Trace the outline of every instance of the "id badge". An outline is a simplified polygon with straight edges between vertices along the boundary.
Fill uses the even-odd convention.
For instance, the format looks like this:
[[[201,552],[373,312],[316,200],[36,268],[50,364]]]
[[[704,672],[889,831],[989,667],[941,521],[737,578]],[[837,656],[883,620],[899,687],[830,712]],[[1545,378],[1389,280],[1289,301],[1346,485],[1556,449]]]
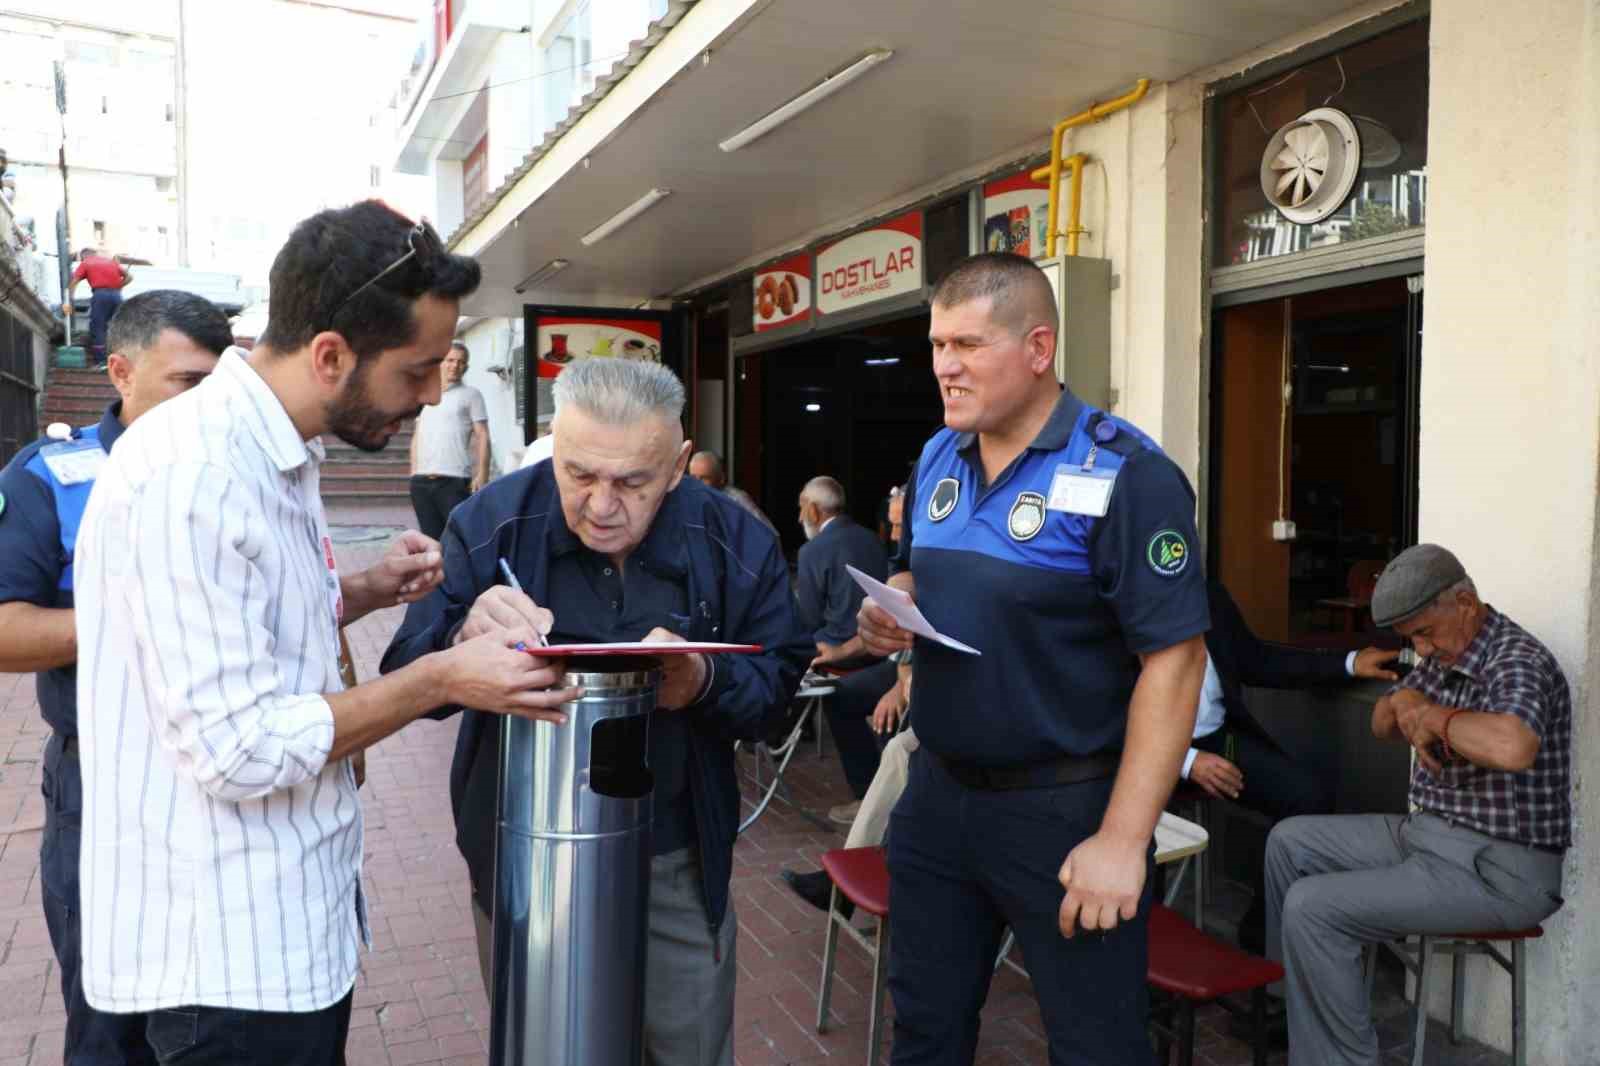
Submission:
[[[1065,464],[1057,467],[1050,489],[1047,506],[1050,510],[1091,517],[1103,517],[1107,514],[1117,475],[1117,469],[1093,468],[1086,470],[1077,465]]]
[[[106,453],[97,440],[73,440],[47,445],[41,448],[38,454],[59,484],[67,486],[93,481],[97,476],[106,458]]]

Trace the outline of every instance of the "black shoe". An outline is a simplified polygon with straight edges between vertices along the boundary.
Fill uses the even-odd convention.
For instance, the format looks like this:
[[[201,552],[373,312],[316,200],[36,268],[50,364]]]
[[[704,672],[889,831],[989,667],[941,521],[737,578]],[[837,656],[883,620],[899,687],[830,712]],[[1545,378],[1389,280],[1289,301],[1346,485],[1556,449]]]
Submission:
[[[1265,909],[1261,896],[1257,895],[1238,924],[1237,937],[1239,945],[1242,949],[1256,955],[1265,956]]]
[[[819,910],[826,912],[829,906],[833,885],[825,871],[817,871],[809,873],[798,873],[789,869],[783,869],[780,874],[784,880],[799,897]],[[847,920],[853,915],[854,905],[851,901],[841,896],[839,903],[839,911]]]

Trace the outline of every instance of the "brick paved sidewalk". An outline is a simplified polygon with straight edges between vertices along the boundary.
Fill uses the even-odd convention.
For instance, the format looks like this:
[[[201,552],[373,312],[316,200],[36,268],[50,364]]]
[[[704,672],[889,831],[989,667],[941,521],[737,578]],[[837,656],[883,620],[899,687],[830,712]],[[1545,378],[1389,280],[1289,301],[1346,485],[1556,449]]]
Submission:
[[[419,722],[371,749],[363,795],[367,819],[365,874],[374,941],[356,988],[348,1051],[350,1066],[483,1066],[489,1011],[479,977],[464,865],[454,847],[447,781],[457,724],[452,722]],[[739,927],[735,1053],[740,1066],[863,1061],[871,961],[863,950],[842,937],[833,1004],[837,1024],[824,1036],[813,1030],[824,918],[790,893],[778,875],[785,866],[813,869],[822,850],[842,845],[842,835],[821,830],[778,803],[737,844],[733,884]],[[40,907],[37,867],[40,825],[39,766],[45,736],[30,678],[0,674],[0,1004],[0,1066],[53,1066],[61,1061],[64,1018],[55,966]],[[1047,1057],[1038,1013],[1027,981],[1007,969],[996,976],[986,1007],[977,1064],[1043,1063]],[[849,798],[831,750],[821,761],[809,743],[797,755],[790,774],[797,800],[820,812]],[[379,611],[350,628],[359,676],[371,677],[403,612]],[[1215,1010],[1201,1014],[1200,1063],[1229,1066],[1250,1061],[1244,1045],[1226,1036]],[[386,545],[380,530],[338,530],[340,567],[355,570],[375,559]],[[1410,1013],[1392,992],[1381,1007],[1386,1063],[1404,1063]],[[1430,1036],[1430,1062],[1490,1066],[1509,1060],[1475,1045],[1451,1050],[1442,1028]]]

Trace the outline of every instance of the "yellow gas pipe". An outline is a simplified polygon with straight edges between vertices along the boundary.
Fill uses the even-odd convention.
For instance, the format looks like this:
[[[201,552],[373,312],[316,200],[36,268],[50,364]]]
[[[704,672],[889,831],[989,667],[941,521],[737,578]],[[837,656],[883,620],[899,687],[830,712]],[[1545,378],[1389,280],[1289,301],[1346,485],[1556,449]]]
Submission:
[[[1145,96],[1150,85],[1150,78],[1141,78],[1129,93],[1105,103],[1097,104],[1056,124],[1052,132],[1051,163],[1032,172],[1032,179],[1039,180],[1048,177],[1050,184],[1050,197],[1048,213],[1047,257],[1056,255],[1059,218],[1059,196],[1061,173],[1064,168],[1071,170],[1070,200],[1068,228],[1068,255],[1077,256],[1079,234],[1084,232],[1080,224],[1082,168],[1088,157],[1081,153],[1062,159],[1064,134],[1069,129],[1101,120],[1116,112],[1132,106]]]

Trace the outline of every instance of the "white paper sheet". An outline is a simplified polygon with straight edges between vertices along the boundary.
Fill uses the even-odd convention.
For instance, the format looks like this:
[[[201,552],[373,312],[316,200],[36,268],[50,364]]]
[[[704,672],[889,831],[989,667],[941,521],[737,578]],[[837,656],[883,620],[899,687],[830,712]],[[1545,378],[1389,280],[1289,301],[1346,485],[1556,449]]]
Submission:
[[[922,614],[911,597],[905,592],[880,582],[854,567],[847,564],[847,571],[873,602],[891,615],[901,628],[955,650],[974,655],[982,655],[980,651],[960,641],[937,632]]]

